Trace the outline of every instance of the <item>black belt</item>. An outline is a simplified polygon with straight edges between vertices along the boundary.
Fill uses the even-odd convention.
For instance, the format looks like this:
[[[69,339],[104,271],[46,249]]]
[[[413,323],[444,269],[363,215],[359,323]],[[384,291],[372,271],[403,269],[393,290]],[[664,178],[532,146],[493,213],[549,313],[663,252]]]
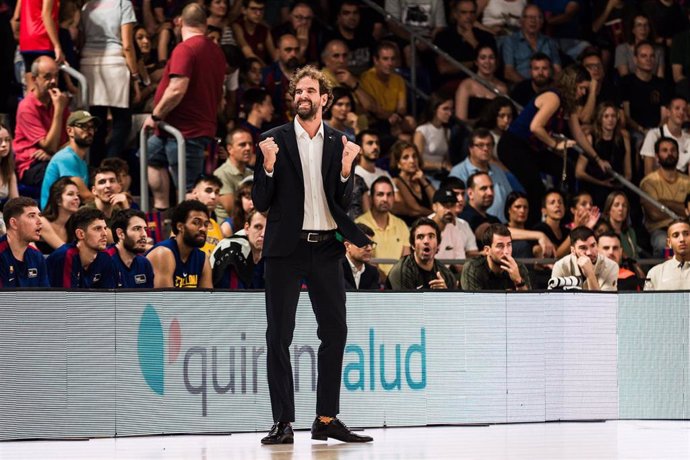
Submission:
[[[326,241],[331,239],[335,237],[335,230],[321,231],[311,231],[301,230],[300,233],[300,239],[305,240],[308,242],[315,243]]]

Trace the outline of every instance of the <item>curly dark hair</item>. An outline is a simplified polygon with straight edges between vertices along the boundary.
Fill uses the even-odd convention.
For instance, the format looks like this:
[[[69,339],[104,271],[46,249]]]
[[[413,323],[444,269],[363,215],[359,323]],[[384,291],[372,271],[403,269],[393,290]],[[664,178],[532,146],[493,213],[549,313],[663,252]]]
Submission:
[[[326,104],[323,108],[324,113],[329,109],[333,101],[332,85],[322,72],[312,65],[306,65],[295,72],[292,76],[289,83],[288,93],[292,99],[294,99],[297,83],[304,78],[311,78],[319,82],[319,95],[327,94],[328,98]]]

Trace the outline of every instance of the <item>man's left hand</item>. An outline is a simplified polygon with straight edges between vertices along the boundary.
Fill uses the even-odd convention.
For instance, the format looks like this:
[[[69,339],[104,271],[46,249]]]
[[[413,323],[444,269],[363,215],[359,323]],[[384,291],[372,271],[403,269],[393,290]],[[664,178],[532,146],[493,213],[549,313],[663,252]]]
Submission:
[[[347,138],[344,134],[342,137],[343,147],[341,176],[345,178],[349,177],[352,169],[352,165],[355,159],[359,153],[361,149],[358,145],[352,142],[347,140]]]

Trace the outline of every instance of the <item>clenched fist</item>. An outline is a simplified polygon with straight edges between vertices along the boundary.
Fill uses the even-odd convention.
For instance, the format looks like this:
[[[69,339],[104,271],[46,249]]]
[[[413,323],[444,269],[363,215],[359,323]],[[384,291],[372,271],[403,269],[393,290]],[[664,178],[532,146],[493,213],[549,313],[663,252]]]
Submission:
[[[263,162],[263,166],[266,172],[272,173],[276,161],[279,148],[275,141],[273,137],[269,137],[258,143],[264,158]]]
[[[352,142],[347,140],[347,138],[344,134],[342,137],[343,147],[342,164],[341,175],[346,178],[349,177],[352,169],[352,165],[355,159],[359,153],[361,149],[358,145]]]

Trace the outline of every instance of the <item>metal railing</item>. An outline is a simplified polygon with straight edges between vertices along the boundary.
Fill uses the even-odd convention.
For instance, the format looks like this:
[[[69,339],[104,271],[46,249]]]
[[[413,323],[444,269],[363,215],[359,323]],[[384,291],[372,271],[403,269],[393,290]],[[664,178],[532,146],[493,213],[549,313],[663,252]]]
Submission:
[[[158,123],[158,128],[172,135],[177,140],[178,162],[178,178],[177,190],[178,202],[184,201],[186,193],[186,151],[185,140],[181,132],[177,129],[165,122],[162,121]],[[150,208],[149,199],[149,193],[147,169],[147,143],[150,132],[146,127],[142,127],[140,134],[140,191],[141,195],[140,200],[140,207],[144,212],[148,212]]]
[[[490,82],[479,75],[454,58],[449,54],[429,40],[408,27],[399,19],[393,16],[371,0],[361,0],[364,4],[384,17],[387,22],[395,24],[406,31],[410,36],[411,60],[410,64],[411,78],[411,86],[415,88],[415,92],[419,93],[417,87],[417,74],[416,63],[417,59],[416,46],[417,42],[424,44],[437,55],[445,59],[455,67],[481,84],[496,95],[508,98],[519,110],[523,107],[501,91]],[[412,113],[416,113],[416,106],[413,106]],[[412,103],[416,105],[415,98]]]
[[[522,106],[507,95],[502,93],[490,82],[471,70],[427,39],[414,31],[397,18],[393,16],[371,0],[362,0],[368,7],[382,15],[387,22],[395,23],[399,27],[405,30],[410,36],[411,58],[410,66],[411,74],[411,83],[413,92],[418,95],[423,94],[416,86],[416,42],[423,43],[437,55],[442,57],[455,67],[460,70],[492,92],[496,95],[505,97],[513,103],[518,111],[522,110]],[[674,219],[680,218],[677,214],[632,183],[616,171],[610,169],[606,172],[629,190],[636,194],[642,199]],[[416,113],[416,98],[414,96],[412,113]],[[575,148],[579,154],[583,154],[583,150],[579,146]]]
[[[77,80],[79,84],[80,94],[80,100],[78,106],[80,108],[88,108],[88,84],[85,76],[67,64],[62,64],[59,69],[72,77]]]
[[[516,261],[528,265],[538,264],[543,265],[554,264],[559,259],[551,258],[515,258]],[[640,259],[636,260],[637,264],[644,267],[650,267],[665,262],[666,259],[656,258],[648,258],[646,259]],[[465,259],[435,259],[439,262],[448,265],[462,265],[472,260],[472,258],[467,258]],[[397,263],[400,259],[372,258],[369,263],[374,264],[386,264],[393,265]]]

